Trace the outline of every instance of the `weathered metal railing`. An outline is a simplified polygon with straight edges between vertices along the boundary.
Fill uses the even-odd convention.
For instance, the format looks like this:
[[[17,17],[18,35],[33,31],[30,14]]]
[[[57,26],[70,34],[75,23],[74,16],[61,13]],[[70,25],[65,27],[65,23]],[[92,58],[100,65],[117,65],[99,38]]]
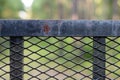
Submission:
[[[7,41],[10,41],[10,49],[9,47],[10,53],[10,64],[8,64],[10,67],[10,72],[8,72],[10,75],[10,79],[13,80],[24,80],[23,75],[24,77],[24,73],[23,69],[24,65],[23,59],[24,61],[24,41],[23,37],[32,37],[36,36],[41,37],[79,37],[91,37],[92,40],[93,38],[93,55],[92,53],[93,58],[92,65],[93,63],[92,70],[92,77],[86,76],[84,73],[83,77],[84,76],[83,80],[93,79],[94,80],[102,80],[109,79],[107,80],[111,79],[107,77],[106,73],[106,51],[105,46],[106,48],[106,43],[105,39],[108,37],[119,37],[120,35],[120,21],[115,21],[107,20],[103,21],[95,20],[0,20],[0,36],[3,37],[9,37],[11,38]],[[36,76],[32,76],[32,75],[30,76],[37,79],[34,80],[42,79],[38,77],[40,74]],[[117,80],[120,76],[119,74],[115,72],[111,72],[118,76],[116,78]],[[120,66],[116,66],[114,62],[114,64],[107,62],[108,63],[118,68],[120,68]],[[76,79],[69,76],[66,76],[71,79],[69,80],[73,80]],[[51,76],[47,79],[51,78],[58,79],[58,78]],[[0,77],[1,79],[5,79],[1,75]],[[85,79],[85,77],[88,77],[88,79]],[[116,52],[120,53],[119,50]],[[58,72],[58,74],[61,73],[63,72]],[[90,45],[88,44],[83,44],[86,45]],[[35,53],[33,51],[33,53],[31,55]],[[88,60],[84,59],[87,61],[90,61]],[[78,73],[80,72],[76,72],[74,73]],[[119,60],[118,58],[115,59]],[[56,63],[59,65],[61,64]],[[107,70],[108,71],[110,72],[110,70]],[[1,66],[0,69],[2,69]],[[52,45],[54,44],[49,44]],[[80,57],[82,60],[81,56]],[[53,61],[55,60],[50,60]],[[79,65],[81,66],[80,63]],[[87,69],[89,68],[84,68]],[[34,43],[33,45],[35,45]],[[2,52],[1,50],[0,52]],[[79,57],[78,55],[77,57]],[[111,55],[110,57],[112,57]],[[1,59],[0,61],[2,61]],[[32,79],[31,77],[30,79]],[[67,80],[66,78],[65,80]],[[114,40],[113,41],[114,43]],[[77,64],[76,65],[77,67]]]

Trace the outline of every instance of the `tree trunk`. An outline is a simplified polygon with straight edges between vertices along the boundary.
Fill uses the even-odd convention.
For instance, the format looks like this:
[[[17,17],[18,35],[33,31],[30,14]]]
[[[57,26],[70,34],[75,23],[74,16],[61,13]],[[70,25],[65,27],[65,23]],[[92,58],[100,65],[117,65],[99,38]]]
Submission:
[[[63,19],[64,17],[64,12],[62,0],[58,0],[58,8],[59,12],[58,10],[59,14],[59,19]]]
[[[78,0],[73,0],[72,11],[72,18],[73,20],[77,20],[78,18]]]
[[[93,19],[93,18],[94,14],[93,16],[94,12],[94,4],[93,0],[86,0],[86,17],[84,18],[89,19]]]
[[[119,19],[119,13],[118,15],[119,11],[119,7],[117,3],[118,0],[113,0],[113,19],[116,20],[114,19]]]
[[[78,18],[78,0],[73,0],[72,13],[72,18],[73,20],[77,20]]]

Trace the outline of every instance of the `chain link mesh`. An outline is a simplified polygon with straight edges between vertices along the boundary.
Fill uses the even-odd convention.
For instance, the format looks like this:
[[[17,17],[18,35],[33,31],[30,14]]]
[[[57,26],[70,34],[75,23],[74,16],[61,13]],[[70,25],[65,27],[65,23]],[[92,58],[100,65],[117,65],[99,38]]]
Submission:
[[[106,41],[106,43],[104,44],[100,42],[98,43],[106,47],[105,48],[105,52],[101,50],[98,49],[102,46],[99,46],[95,47],[93,43],[98,41],[93,41],[93,38],[91,37],[24,37],[24,41],[20,42],[16,43],[18,42],[11,41],[11,43],[10,43],[10,39],[7,37],[1,37],[0,40],[0,80],[10,80],[11,77],[9,76],[14,75],[13,76],[16,74],[12,74],[10,75],[10,72],[15,72],[15,70],[10,69],[12,67],[16,69],[20,69],[17,71],[22,72],[24,72],[21,74],[16,72],[17,77],[16,78],[11,80],[22,80],[22,78],[20,77],[23,73],[23,80],[93,80],[93,74],[96,73],[96,74],[102,76],[100,77],[105,77],[105,80],[120,80],[120,64],[119,66],[120,62],[120,38],[118,37],[109,37],[105,39]],[[99,55],[95,55],[94,52],[94,50],[96,50],[104,54],[105,54],[106,60],[103,60]],[[103,74],[97,74],[99,73],[99,69],[98,71],[93,70],[94,66],[96,66],[105,70],[105,75]],[[100,67],[102,66],[97,64],[102,64],[98,61],[97,63],[95,60],[95,58],[105,62],[105,67]],[[13,66],[13,65],[17,64],[20,63],[20,65]],[[23,55],[23,62],[21,62],[22,57]],[[20,45],[22,44],[22,42],[24,42],[24,45]],[[11,44],[13,44],[17,46],[13,46]],[[15,50],[14,50],[14,47],[17,47]],[[24,50],[22,55],[22,49]],[[15,63],[11,61],[16,61],[16,63]],[[19,50],[15,51],[17,48],[18,49]],[[13,57],[18,56],[15,58]],[[21,68],[22,66],[23,68],[23,69]]]

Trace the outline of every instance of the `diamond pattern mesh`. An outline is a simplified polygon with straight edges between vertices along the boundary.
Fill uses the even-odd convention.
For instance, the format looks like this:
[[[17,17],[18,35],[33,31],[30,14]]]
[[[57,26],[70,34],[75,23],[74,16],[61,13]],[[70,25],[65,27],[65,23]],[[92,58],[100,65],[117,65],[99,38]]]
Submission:
[[[0,37],[0,80],[9,80],[10,78],[9,74],[10,70],[10,65],[9,67],[10,61],[10,56],[9,58],[10,53],[9,48],[10,48],[9,43],[9,38],[7,37]]]
[[[106,73],[106,77],[111,78],[109,79],[120,80],[120,45],[119,47],[120,43],[120,38],[116,37],[117,38],[107,38],[106,51],[106,68],[107,66]]]
[[[120,38],[118,37],[109,37],[105,39],[107,43],[100,42],[96,39],[94,39],[91,37],[26,37],[21,41],[18,39],[14,41],[15,38],[11,39],[12,41],[7,37],[1,37],[0,40],[0,80],[50,80],[93,80],[94,75],[99,76],[97,75],[101,76],[95,80],[101,80],[103,76],[106,80],[120,80],[120,69],[119,71],[120,65],[120,53]],[[98,74],[101,73],[101,69],[104,73],[105,70],[105,74]],[[105,63],[105,67],[101,66]],[[102,54],[95,54],[96,52]],[[104,54],[106,59],[105,61],[104,59]]]

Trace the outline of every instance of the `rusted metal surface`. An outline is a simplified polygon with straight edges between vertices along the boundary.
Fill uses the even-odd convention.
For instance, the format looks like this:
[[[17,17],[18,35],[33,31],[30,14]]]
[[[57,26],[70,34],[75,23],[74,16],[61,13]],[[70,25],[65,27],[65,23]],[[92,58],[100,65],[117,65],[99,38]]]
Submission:
[[[120,36],[120,21],[104,20],[106,21],[92,20],[0,20],[0,36]]]

